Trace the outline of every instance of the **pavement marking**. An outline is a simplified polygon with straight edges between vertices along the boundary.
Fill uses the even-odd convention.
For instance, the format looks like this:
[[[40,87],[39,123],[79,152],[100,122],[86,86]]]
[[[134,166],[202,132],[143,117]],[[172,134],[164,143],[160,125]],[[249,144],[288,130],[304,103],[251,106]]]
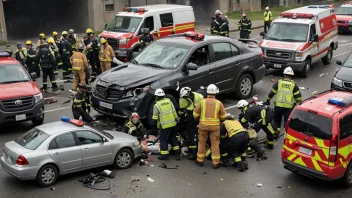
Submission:
[[[340,42],[348,42],[344,40],[340,40],[342,41],[337,41]]]
[[[68,107],[64,107],[50,110],[44,111],[44,113],[47,113],[57,111],[67,109],[72,107],[70,106]]]
[[[232,108],[236,108],[237,106],[238,105],[235,105],[227,107],[226,106],[225,110],[232,109]]]
[[[339,47],[351,45],[352,43],[349,43],[345,44],[339,45]]]
[[[349,53],[351,52],[346,52],[333,56],[334,58],[345,54]]]

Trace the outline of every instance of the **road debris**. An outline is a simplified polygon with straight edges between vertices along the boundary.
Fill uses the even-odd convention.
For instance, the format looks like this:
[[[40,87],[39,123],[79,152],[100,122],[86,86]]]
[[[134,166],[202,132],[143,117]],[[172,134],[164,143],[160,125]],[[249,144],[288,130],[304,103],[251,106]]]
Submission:
[[[50,104],[57,103],[57,100],[53,99],[50,100],[46,102],[46,104]]]
[[[325,73],[323,73],[319,75],[321,77],[325,75]]]
[[[260,187],[264,185],[260,183],[259,183],[258,182],[257,187]]]
[[[148,161],[146,161],[142,159],[141,159],[138,165],[139,166],[141,166],[148,165]]]
[[[277,186],[277,188],[281,188],[281,186]]]
[[[221,182],[222,181],[225,179],[221,178]]]
[[[140,181],[140,179],[141,178],[132,176],[131,183],[131,184],[136,181]]]
[[[179,169],[177,167],[173,168],[168,168],[166,164],[165,163],[161,163],[163,164],[159,165],[160,168],[169,169]]]
[[[204,174],[207,174],[205,171]]]
[[[299,89],[304,90],[305,90],[305,87],[299,87]]]
[[[155,181],[151,178],[149,177],[147,178],[149,182],[153,182]]]
[[[55,188],[50,188],[50,190],[55,190]]]
[[[273,79],[271,79],[271,82],[275,82],[275,80]]]

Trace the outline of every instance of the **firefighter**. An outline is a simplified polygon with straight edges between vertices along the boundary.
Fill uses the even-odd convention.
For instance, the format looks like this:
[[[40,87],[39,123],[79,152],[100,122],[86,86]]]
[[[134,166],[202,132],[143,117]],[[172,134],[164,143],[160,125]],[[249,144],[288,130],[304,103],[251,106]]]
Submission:
[[[185,87],[180,90],[179,108],[180,107],[179,111],[179,115],[185,117],[186,124],[187,134],[188,147],[190,155],[188,157],[189,160],[195,160],[197,151],[196,138],[197,129],[198,121],[194,119],[193,115],[193,111],[194,109],[204,97],[201,94],[194,92],[191,91],[191,88],[187,87]]]
[[[265,153],[261,147],[259,141],[257,137],[257,133],[254,129],[250,128],[246,129],[246,131],[248,133],[249,139],[249,145],[248,143],[249,148],[248,149],[249,151],[252,150],[257,153],[257,158],[259,158],[263,157]]]
[[[258,134],[261,128],[266,134],[267,136],[267,147],[268,149],[272,149],[274,148],[274,144],[275,136],[277,136],[278,131],[275,124],[273,128],[271,123],[273,118],[273,114],[271,110],[256,105],[250,106],[248,102],[245,100],[240,100],[236,105],[243,115],[240,119],[241,124],[247,128],[249,126],[248,122],[254,124],[254,128]]]
[[[11,45],[9,44],[6,45],[6,50],[9,54],[12,58],[13,52],[11,48]]]
[[[135,137],[137,137],[138,141],[140,141],[142,140],[144,136],[147,132],[146,127],[145,129],[140,119],[138,113],[132,113],[130,117],[126,122],[122,129],[122,132],[129,134]]]
[[[221,35],[221,31],[220,28],[223,22],[223,21],[222,17],[221,17],[223,13],[221,12],[219,11],[221,10],[216,10],[215,15],[215,19],[213,21],[211,25],[211,30],[212,34],[219,35]]]
[[[141,48],[140,49],[142,50],[152,42],[154,41],[154,37],[150,34],[150,32],[148,28],[142,28],[141,31],[142,34],[139,39],[139,43],[141,44]]]
[[[96,76],[97,73],[96,68],[96,62],[95,58],[93,42],[92,40],[93,34],[93,30],[89,28],[86,31],[87,37],[88,38],[84,40],[85,45],[87,49],[87,58],[92,69],[92,75]]]
[[[91,46],[94,46],[94,51],[95,59],[96,71],[97,75],[101,74],[101,69],[99,58],[100,44],[97,38],[96,34],[93,34],[93,39],[92,41],[93,45]]]
[[[268,29],[269,30],[272,20],[272,15],[271,10],[270,12],[268,5],[265,9],[264,14],[264,33],[267,33]]]
[[[53,68],[56,63],[54,55],[51,52],[48,45],[47,44],[43,44],[39,46],[39,49],[35,58],[35,65],[37,68],[40,63],[43,74],[43,86],[41,89],[45,91],[47,90],[47,81],[48,75],[52,85],[52,89],[54,92],[58,90],[58,86],[57,86],[54,74]]]
[[[208,97],[207,96],[206,91],[204,86],[202,86],[195,92],[201,94],[203,97],[204,98]]]
[[[52,34],[53,38],[55,42],[55,45],[58,50],[57,54],[55,51],[55,55],[56,55],[55,57],[58,65],[58,69],[62,69],[62,66],[63,64],[61,56],[62,52],[60,51],[61,47],[61,39],[59,37],[57,32],[55,30]]]
[[[221,137],[225,137],[228,138],[227,146],[227,150],[230,156],[234,158],[235,164],[240,172],[244,172],[243,171],[248,169],[248,163],[246,159],[246,154],[248,146],[249,140],[248,134],[244,128],[239,121],[233,119],[235,118],[230,114],[228,114],[225,121],[221,124],[220,131]]]
[[[71,54],[73,54],[73,51],[76,51],[77,53],[77,41],[76,34],[74,34],[74,30],[72,29],[71,28],[68,32],[68,37],[67,39],[71,46],[72,52]]]
[[[161,155],[157,158],[160,160],[169,160],[169,156],[168,143],[170,143],[172,147],[176,154],[176,160],[180,160],[180,150],[176,136],[176,132],[175,128],[177,124],[178,120],[178,116],[174,106],[170,99],[165,97],[165,92],[161,89],[157,89],[155,92],[156,102],[153,108],[153,132],[160,130],[160,145]]]
[[[39,78],[40,75],[39,67],[38,69],[36,68],[34,63],[35,63],[36,52],[33,48],[33,45],[31,41],[29,39],[27,42],[26,40],[26,44],[27,52],[26,61],[25,61],[28,68],[29,73],[32,73],[35,72]]]
[[[76,52],[71,56],[70,61],[71,64],[73,69],[74,75],[74,81],[72,85],[72,89],[73,91],[77,91],[77,85],[79,84],[86,85],[86,72],[84,72],[88,70],[88,62],[86,57],[87,56],[82,53],[83,49],[83,46],[80,45],[79,47],[79,51]]]
[[[20,62],[23,66],[25,66],[26,60],[26,54],[27,54],[25,50],[23,49],[22,44],[17,44],[17,49],[15,53],[15,59]]]
[[[65,79],[69,79],[70,77],[69,75],[72,70],[72,67],[70,63],[71,50],[72,52],[71,46],[67,39],[68,35],[68,33],[67,31],[63,31],[62,33],[61,50],[62,51],[61,56],[63,64],[62,70],[63,74],[63,78]]]
[[[102,72],[106,72],[105,71],[110,69],[111,67],[111,62],[115,56],[114,52],[111,46],[107,43],[106,39],[102,38],[101,38],[100,42],[101,46],[99,54],[100,63]]]
[[[294,73],[291,67],[286,67],[283,73],[284,75],[283,79],[277,81],[273,86],[271,91],[268,96],[266,103],[268,105],[270,105],[270,100],[275,96],[273,95],[277,95],[276,98],[274,112],[274,120],[276,125],[279,129],[280,130],[281,126],[282,116],[284,116],[284,126],[286,126],[287,121],[292,109],[294,106],[295,102],[299,104],[301,103],[302,99],[301,93],[298,86],[296,84],[292,79],[294,75]]]
[[[214,29],[213,26],[215,24],[214,21],[216,18],[217,17],[213,16],[211,18],[211,26],[210,30],[211,34],[214,34],[213,29]]]
[[[240,33],[240,38],[244,39],[248,39],[251,37],[249,36],[251,32],[251,20],[247,18],[245,13],[242,14],[242,19],[238,22]]]
[[[75,93],[72,108],[72,114],[73,112],[74,119],[79,119],[82,115],[82,120],[86,122],[88,122],[92,121],[92,117],[90,115],[89,116],[91,104],[90,106],[89,92],[86,91],[86,85],[83,84],[79,84],[78,87],[79,88],[78,92]]]
[[[44,33],[40,33],[39,36],[39,40],[37,41],[36,50],[38,51],[40,45],[45,44],[46,40],[45,34]]]
[[[219,93],[219,89],[213,84],[212,84],[207,87],[207,94],[208,94],[207,98],[202,100],[197,106],[193,112],[194,119],[200,120],[200,124],[198,126],[198,144],[197,161],[196,163],[200,166],[204,165],[205,152],[206,142],[209,136],[210,137],[212,157],[213,167],[216,169],[220,167],[220,153],[219,149],[220,137],[220,120],[225,120],[226,116],[226,111],[223,105],[219,100],[215,99],[215,95]]]
[[[56,46],[54,39],[51,36],[50,39],[49,37],[47,41],[49,48],[50,52],[54,55],[55,58],[57,53],[58,54],[59,53],[59,49]],[[58,63],[56,60],[56,65],[55,63],[53,70],[54,68],[54,74],[57,75],[58,73]]]
[[[220,27],[220,34],[223,36],[229,37],[229,24],[227,16],[225,16],[223,20],[223,22],[221,26]]]

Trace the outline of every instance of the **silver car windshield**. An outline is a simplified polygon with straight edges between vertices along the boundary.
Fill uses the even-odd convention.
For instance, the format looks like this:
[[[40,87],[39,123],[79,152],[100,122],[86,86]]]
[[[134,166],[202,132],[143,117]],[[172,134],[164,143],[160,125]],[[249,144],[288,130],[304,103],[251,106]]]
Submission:
[[[308,31],[309,27],[308,24],[301,24],[289,23],[275,22],[277,23],[273,23],[269,30],[269,31],[266,38],[268,40],[273,40],[289,42],[306,42],[308,38]]]
[[[158,43],[154,43],[149,46],[139,54],[137,56],[132,62],[132,63],[140,65],[166,69],[174,69],[178,67],[183,59],[186,55],[189,50],[190,49],[186,46],[181,46],[171,45],[168,43],[164,43],[160,42]]]
[[[4,65],[0,66],[0,84],[14,83],[19,82],[26,82],[30,81],[30,77],[22,66],[17,64],[12,64],[10,65]]]
[[[40,146],[49,136],[48,134],[36,128],[34,128],[29,131],[15,140],[15,142],[24,147],[31,150],[34,150]]]

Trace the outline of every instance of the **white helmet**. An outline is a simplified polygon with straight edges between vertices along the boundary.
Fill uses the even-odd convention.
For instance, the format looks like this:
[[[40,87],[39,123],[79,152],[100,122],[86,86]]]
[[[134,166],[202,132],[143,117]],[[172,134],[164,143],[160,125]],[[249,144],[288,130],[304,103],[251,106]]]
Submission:
[[[269,10],[269,9],[268,5],[265,9],[265,10]]]
[[[215,15],[222,15],[223,14],[220,10],[216,10],[215,13]]]
[[[283,74],[288,75],[289,75],[293,76],[294,74],[294,73],[291,67],[287,67],[287,69],[286,67],[283,73]]]
[[[154,95],[157,96],[165,96],[165,92],[161,89],[158,89],[156,90]]]
[[[191,88],[187,87],[183,87],[180,91],[180,97],[184,97],[184,96],[188,95],[191,90]]]
[[[248,105],[250,104],[245,100],[241,100],[237,103],[236,107],[239,108],[243,108]]]
[[[218,94],[219,93],[219,89],[215,86],[217,85],[211,84],[207,87],[207,93],[210,94]]]

